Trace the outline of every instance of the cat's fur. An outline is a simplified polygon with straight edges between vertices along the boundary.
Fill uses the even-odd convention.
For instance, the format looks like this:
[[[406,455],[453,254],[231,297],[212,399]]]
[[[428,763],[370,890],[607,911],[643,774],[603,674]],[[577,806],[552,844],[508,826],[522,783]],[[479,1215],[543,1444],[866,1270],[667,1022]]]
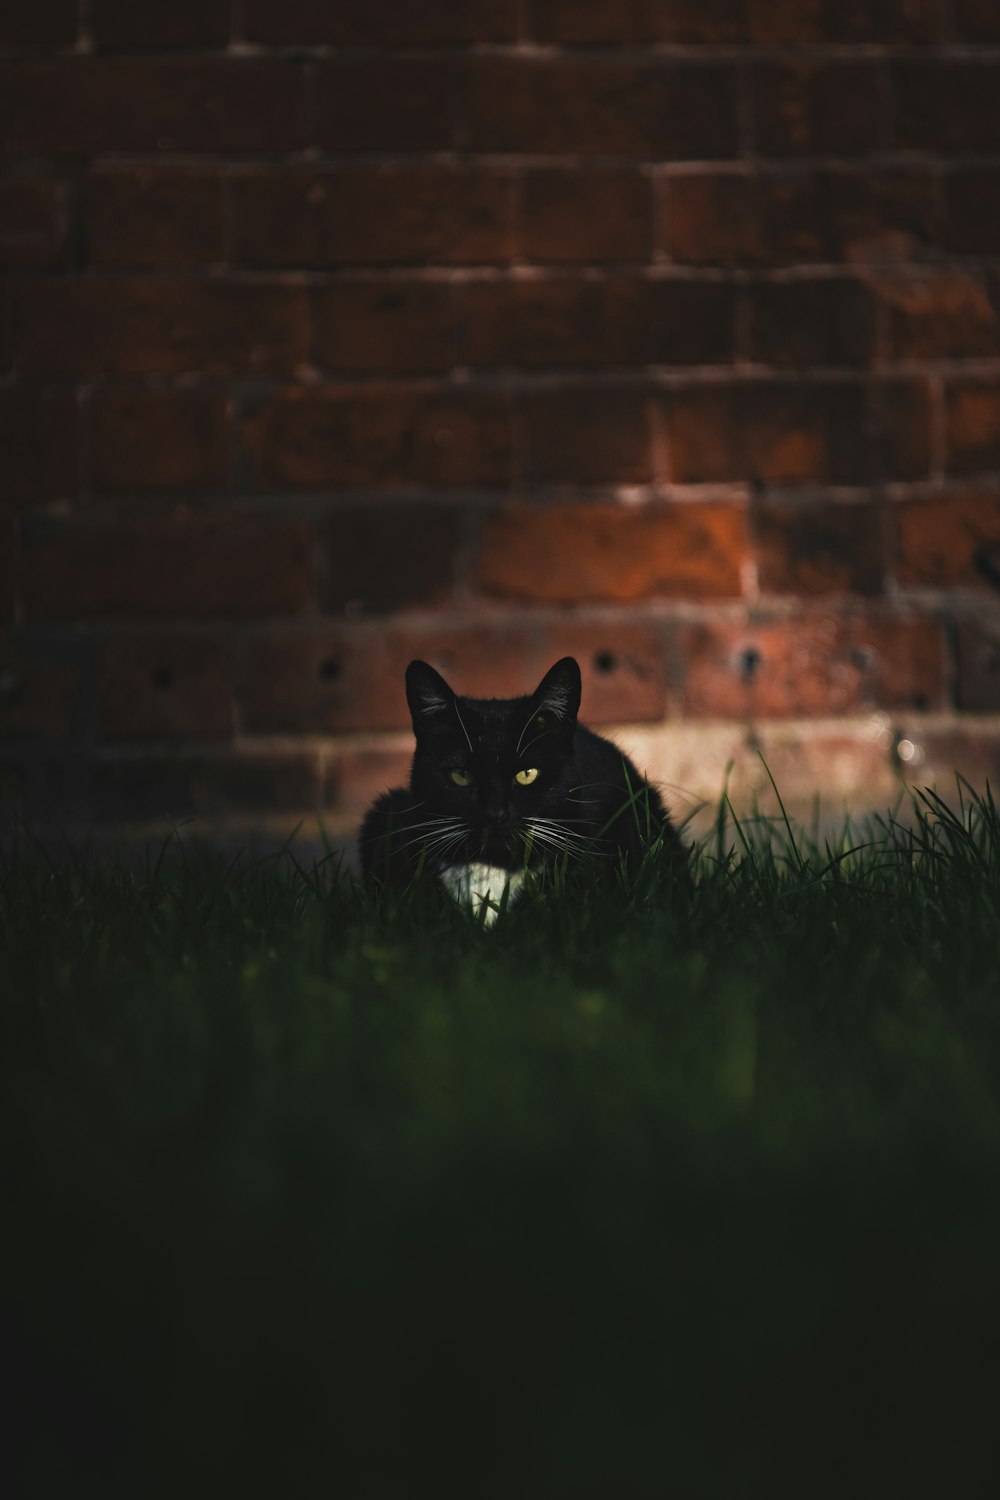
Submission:
[[[533,694],[513,699],[476,699],[458,696],[429,664],[411,661],[406,674],[406,688],[416,742],[409,789],[395,788],[378,798],[366,815],[358,838],[364,879],[401,887],[419,872],[440,879],[456,900],[480,911],[487,924],[519,895],[528,872],[537,872],[558,859],[592,859],[595,874],[636,863],[646,847],[657,839],[683,865],[684,852],[659,796],[620,749],[576,722],[582,685],[577,661],[565,656],[551,668]],[[530,785],[519,785],[514,775],[538,773]],[[452,774],[471,778],[467,786],[455,785]]]

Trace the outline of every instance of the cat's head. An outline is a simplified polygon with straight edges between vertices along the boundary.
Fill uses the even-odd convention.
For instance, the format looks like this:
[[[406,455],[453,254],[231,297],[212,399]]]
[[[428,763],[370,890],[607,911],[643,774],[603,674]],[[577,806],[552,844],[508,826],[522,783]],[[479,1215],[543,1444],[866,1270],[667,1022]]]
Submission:
[[[519,863],[526,849],[539,843],[549,826],[539,822],[532,832],[532,821],[544,818],[565,797],[572,778],[569,772],[581,692],[580,670],[574,658],[564,657],[547,672],[534,693],[513,699],[475,699],[457,695],[435,669],[423,661],[411,661],[406,674],[406,688],[416,742],[411,788],[429,816],[452,820],[455,832],[464,835],[451,841],[456,858],[480,858],[502,864]]]

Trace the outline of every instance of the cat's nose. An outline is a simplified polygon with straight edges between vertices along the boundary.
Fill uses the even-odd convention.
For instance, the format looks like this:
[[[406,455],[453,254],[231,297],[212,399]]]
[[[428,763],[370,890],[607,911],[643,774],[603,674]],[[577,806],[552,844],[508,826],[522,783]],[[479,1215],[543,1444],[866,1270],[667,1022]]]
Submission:
[[[505,807],[486,808],[485,814],[487,821],[493,826],[499,828],[505,827],[510,822],[510,810]]]

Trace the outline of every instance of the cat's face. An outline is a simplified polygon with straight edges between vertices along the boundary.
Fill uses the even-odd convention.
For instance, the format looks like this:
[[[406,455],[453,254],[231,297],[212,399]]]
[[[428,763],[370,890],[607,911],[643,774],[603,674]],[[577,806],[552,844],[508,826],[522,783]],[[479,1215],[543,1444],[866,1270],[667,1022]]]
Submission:
[[[481,700],[458,696],[428,663],[412,661],[405,677],[416,742],[411,787],[427,820],[441,819],[437,827],[428,827],[428,854],[443,862],[479,859],[511,868],[536,863],[556,835],[548,819],[563,805],[572,780],[570,766],[580,693],[580,673],[577,663],[567,656],[553,666],[533,694],[510,700]]]

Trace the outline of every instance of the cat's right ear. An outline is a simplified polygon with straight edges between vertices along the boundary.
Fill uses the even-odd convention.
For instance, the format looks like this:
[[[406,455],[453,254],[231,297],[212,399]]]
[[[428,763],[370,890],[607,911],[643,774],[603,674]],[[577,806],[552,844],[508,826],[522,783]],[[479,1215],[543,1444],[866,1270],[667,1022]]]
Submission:
[[[437,723],[453,704],[455,695],[441,675],[427,663],[421,660],[413,660],[406,669],[406,692],[415,735]]]

